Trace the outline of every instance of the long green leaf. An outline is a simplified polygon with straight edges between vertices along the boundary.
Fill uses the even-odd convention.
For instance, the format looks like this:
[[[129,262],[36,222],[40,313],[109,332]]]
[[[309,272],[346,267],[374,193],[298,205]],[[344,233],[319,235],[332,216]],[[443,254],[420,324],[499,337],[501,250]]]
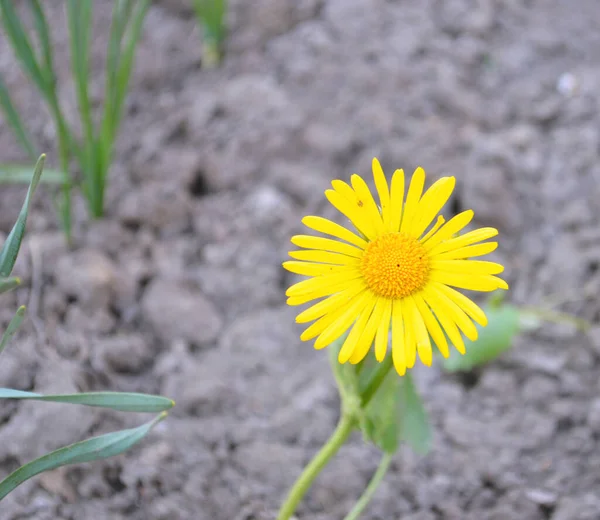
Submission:
[[[2,247],[0,251],[0,277],[8,277],[12,271],[16,260],[25,231],[27,218],[30,207],[30,202],[41,177],[46,156],[42,153],[36,164],[35,168],[24,203],[16,222]]]
[[[22,322],[25,315],[26,308],[24,305],[19,307],[15,315],[11,320],[0,341],[0,353],[2,353],[9,341],[14,335],[20,326]]]
[[[17,164],[0,164],[0,184],[29,184],[32,176],[32,166],[21,165]],[[65,181],[65,177],[64,173],[58,170],[44,168],[44,176],[41,178],[41,182],[47,184],[63,184]]]
[[[52,45],[49,28],[45,15],[39,0],[29,0],[29,5],[32,15],[34,23],[38,36],[42,53],[43,61],[43,73],[46,78],[46,83],[51,84],[54,80],[54,74]]]
[[[432,435],[430,422],[422,400],[414,384],[411,373],[409,371],[404,377],[400,378],[400,407],[399,411],[400,417],[400,438],[409,444],[416,453],[423,455],[427,454],[431,447]]]
[[[21,467],[12,473],[0,483],[0,500],[25,481],[42,472],[52,470],[65,465],[89,462],[115,456],[127,450],[144,438],[155,425],[165,417],[167,413],[162,413],[152,420],[138,427],[102,435],[78,442],[47,454]]]
[[[0,398],[6,398],[32,400],[74,404],[106,408],[120,411],[154,413],[165,411],[173,407],[174,403],[171,399],[161,396],[136,393],[104,392],[93,392],[73,394],[46,395],[6,388],[0,388]]]
[[[511,347],[513,339],[519,328],[519,310],[514,306],[503,304],[499,306],[489,305],[484,308],[489,324],[485,327],[478,327],[478,339],[473,342],[465,338],[466,353],[462,355],[456,351],[452,351],[449,357],[442,361],[444,369],[449,372],[468,371],[475,367],[489,362],[495,359]]]
[[[46,76],[41,69],[39,64],[33,51],[33,47],[17,14],[13,4],[13,0],[0,0],[0,11],[2,15],[0,18],[17,57],[22,63],[26,71],[42,93],[47,97],[49,84],[48,84]]]
[[[85,177],[85,194],[92,207],[96,205],[94,199],[97,195],[96,181],[94,173],[96,161],[94,155],[94,133],[92,113],[89,97],[89,56],[92,10],[92,2],[88,0],[68,0],[66,4],[70,38],[72,70],[81,120],[84,134],[83,149],[84,162],[81,166]]]
[[[21,282],[20,278],[16,277],[10,277],[8,278],[0,278],[0,294],[6,292],[10,291],[19,286]]]
[[[7,122],[13,131],[18,141],[32,159],[37,156],[33,142],[20,117],[13,103],[7,88],[0,76],[0,107],[1,107]]]

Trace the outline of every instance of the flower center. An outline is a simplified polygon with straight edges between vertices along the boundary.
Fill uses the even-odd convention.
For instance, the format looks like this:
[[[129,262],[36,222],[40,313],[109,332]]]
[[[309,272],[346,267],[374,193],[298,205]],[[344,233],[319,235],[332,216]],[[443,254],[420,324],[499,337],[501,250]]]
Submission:
[[[416,292],[422,288],[427,282],[430,269],[429,258],[426,250],[418,240],[405,234],[396,232],[382,235],[375,240],[369,243],[364,252],[361,263],[361,270],[369,288],[379,296],[392,299],[400,299]]]

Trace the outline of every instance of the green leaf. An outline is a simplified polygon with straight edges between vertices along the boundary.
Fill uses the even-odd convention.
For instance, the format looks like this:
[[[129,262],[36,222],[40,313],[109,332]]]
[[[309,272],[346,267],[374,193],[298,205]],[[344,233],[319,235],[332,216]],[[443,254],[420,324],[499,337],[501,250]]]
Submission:
[[[409,371],[405,376],[400,378],[400,408],[400,439],[408,443],[415,452],[421,455],[427,454],[431,447],[432,435],[431,426],[428,415],[424,407],[423,402],[414,384],[412,376]]]
[[[366,438],[372,442],[386,453],[395,453],[401,441],[407,442],[416,453],[425,455],[429,450],[431,442],[431,428],[427,414],[420,397],[414,385],[410,371],[404,376],[399,376],[395,370],[391,369],[364,410],[361,420],[361,428]],[[371,352],[365,360],[371,365],[379,365]],[[374,372],[377,367],[367,368],[366,372]]]
[[[102,435],[78,442],[47,454],[19,468],[3,480],[0,484],[0,500],[22,483],[40,473],[58,468],[65,465],[89,462],[114,456],[124,452],[137,443],[148,434],[153,427],[167,415],[163,413],[152,420],[138,427]]]
[[[174,406],[174,402],[166,397],[160,396],[136,393],[104,392],[93,392],[73,394],[46,395],[5,388],[0,388],[0,398],[25,399],[92,406],[97,407],[108,408],[119,411],[156,413],[168,410]]]
[[[30,207],[30,202],[41,177],[46,156],[42,153],[36,164],[35,168],[24,203],[16,222],[2,247],[0,251],[0,277],[8,277],[12,271],[24,236],[27,218]]]
[[[465,339],[466,354],[462,355],[453,349],[450,356],[442,361],[444,369],[449,372],[467,371],[494,360],[511,347],[513,339],[519,328],[519,309],[511,305],[503,304],[499,305],[489,305],[483,308],[488,318],[488,324],[485,328],[478,326],[479,337],[475,342]]]
[[[378,389],[374,396],[367,405],[361,418],[360,425],[365,437],[386,453],[395,453],[399,447],[400,437],[400,420],[402,419],[399,413],[400,409],[400,379],[398,375],[394,370],[390,370]]]
[[[30,166],[15,164],[0,164],[0,184],[28,184],[31,180],[32,175],[31,173],[32,167]],[[44,169],[44,174],[41,180],[42,183],[53,184],[65,184],[65,173],[58,170],[48,169]]]
[[[15,315],[11,320],[0,341],[0,353],[2,353],[9,341],[14,335],[20,326],[22,322],[25,315],[26,307],[23,305],[18,308]]]
[[[0,76],[0,106],[4,114],[6,121],[14,133],[17,140],[32,159],[36,157],[35,147],[28,132],[25,127],[19,114],[13,103],[7,88]]]
[[[20,278],[16,277],[11,277],[7,278],[0,278],[0,293],[8,292],[9,291],[15,288],[20,285],[21,282]]]
[[[12,0],[0,0],[0,19],[7,35],[11,43],[16,56],[22,63],[27,73],[37,86],[40,91],[47,97],[50,86],[44,73],[41,69],[39,64],[33,51],[33,47],[26,33],[23,25],[15,10]]]

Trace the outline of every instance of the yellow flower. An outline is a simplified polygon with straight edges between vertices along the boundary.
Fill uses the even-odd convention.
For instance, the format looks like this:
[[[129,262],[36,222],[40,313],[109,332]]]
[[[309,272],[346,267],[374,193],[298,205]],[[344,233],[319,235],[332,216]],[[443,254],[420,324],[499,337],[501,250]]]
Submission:
[[[496,250],[497,242],[481,242],[498,234],[497,229],[486,227],[456,236],[473,218],[473,210],[464,211],[447,221],[441,216],[430,226],[451,195],[455,185],[455,177],[442,177],[423,194],[425,171],[419,167],[414,173],[404,199],[404,172],[396,169],[389,187],[379,161],[373,159],[373,174],[379,201],[377,205],[365,181],[357,174],[351,176],[351,185],[336,179],[325,193],[330,203],[351,221],[357,233],[322,217],[308,216],[301,221],[310,229],[335,238],[301,235],[293,236],[290,242],[302,249],[288,253],[294,260],[282,264],[288,271],[310,277],[290,287],[286,292],[288,305],[301,305],[317,299],[323,299],[298,315],[296,321],[301,324],[314,321],[300,336],[304,341],[316,338],[315,349],[325,348],[352,327],[339,353],[339,362],[359,363],[366,355],[374,341],[376,359],[381,362],[386,356],[390,328],[393,364],[400,375],[415,365],[417,351],[423,364],[430,365],[432,361],[431,338],[444,357],[449,355],[448,339],[464,355],[465,347],[461,332],[471,340],[477,340],[477,330],[472,320],[485,327],[488,320],[480,307],[452,287],[480,291],[508,289],[507,283],[495,275],[503,271],[503,265],[472,259]]]

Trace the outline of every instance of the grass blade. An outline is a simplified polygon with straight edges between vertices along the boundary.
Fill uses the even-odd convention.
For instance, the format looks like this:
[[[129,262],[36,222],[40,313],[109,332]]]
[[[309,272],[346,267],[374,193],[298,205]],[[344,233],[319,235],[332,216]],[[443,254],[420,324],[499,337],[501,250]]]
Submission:
[[[88,0],[67,0],[67,14],[70,38],[72,70],[81,121],[84,134],[83,147],[83,164],[81,164],[84,176],[84,193],[88,200],[89,205],[93,208],[97,207],[98,185],[94,147],[95,140],[91,105],[90,105],[88,84],[89,80],[89,55],[92,9],[92,2]]]
[[[20,278],[16,277],[12,277],[8,278],[0,278],[0,293],[8,292],[8,291],[12,290],[21,284],[21,282]]]
[[[54,82],[52,45],[49,28],[44,12],[39,1],[40,0],[29,0],[29,4],[35,26],[38,36],[42,52],[44,69],[47,81]]]
[[[29,400],[48,401],[52,402],[74,404],[112,409],[118,411],[152,413],[163,412],[173,407],[174,403],[171,399],[161,396],[136,393],[106,392],[94,392],[71,394],[66,394],[46,395],[5,388],[0,388],[0,398],[22,399]]]
[[[17,57],[22,63],[26,71],[30,77],[46,97],[48,96],[48,84],[46,76],[41,69],[39,64],[33,51],[32,45],[16,12],[12,0],[0,0],[0,12],[2,15],[0,18]]]
[[[226,27],[225,20],[227,8],[227,4],[226,0],[193,0],[193,5],[198,23],[201,27],[203,32],[204,58],[204,65],[210,67],[219,63],[221,59],[221,53],[226,32]]]
[[[0,105],[5,116],[7,122],[13,131],[20,144],[32,159],[37,156],[33,143],[12,101],[8,90],[1,77],[0,78]]]
[[[0,164],[0,184],[28,184],[31,180],[31,173],[33,167],[15,164]],[[41,182],[48,184],[63,184],[65,181],[64,173],[58,170],[49,169],[45,169]]]
[[[22,322],[25,315],[26,308],[24,305],[19,307],[15,315],[11,320],[0,341],[0,353],[2,353],[9,341],[14,335],[20,326]]]
[[[47,454],[19,468],[3,480],[0,484],[0,501],[22,483],[40,473],[58,468],[62,466],[93,461],[111,457],[122,453],[137,443],[148,434],[153,427],[167,415],[163,413],[152,420],[138,427],[102,435],[69,445]]]
[[[41,177],[46,156],[42,153],[36,164],[26,197],[17,220],[0,251],[0,277],[8,277],[12,271],[18,254],[25,231],[26,223],[30,207],[30,202]]]

